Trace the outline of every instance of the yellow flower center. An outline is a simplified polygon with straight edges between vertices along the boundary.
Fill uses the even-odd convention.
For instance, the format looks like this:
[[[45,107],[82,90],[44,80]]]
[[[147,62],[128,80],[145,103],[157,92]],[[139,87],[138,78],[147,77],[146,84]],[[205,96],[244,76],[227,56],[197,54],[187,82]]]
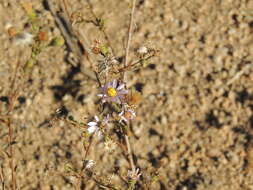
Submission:
[[[113,97],[115,97],[117,94],[117,92],[115,88],[109,87],[107,90],[107,92],[108,96]]]

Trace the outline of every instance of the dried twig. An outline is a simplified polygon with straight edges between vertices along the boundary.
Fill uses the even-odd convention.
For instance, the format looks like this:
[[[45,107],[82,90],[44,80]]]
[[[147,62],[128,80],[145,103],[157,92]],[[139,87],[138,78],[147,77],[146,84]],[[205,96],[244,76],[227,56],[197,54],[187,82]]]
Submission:
[[[132,30],[134,19],[134,15],[136,0],[133,0],[131,12],[130,21],[128,29],[127,44],[126,43],[125,56],[124,67],[127,67],[128,63],[129,51],[132,35]],[[125,74],[123,71],[123,79],[124,81],[124,76]]]
[[[10,119],[9,118],[7,122],[8,130],[8,135],[9,151],[10,158],[9,163],[9,165],[11,169],[11,173],[12,189],[15,190],[16,190],[16,181],[15,174],[14,159],[13,144],[12,146],[13,138],[13,130]]]
[[[13,78],[11,82],[11,86],[10,87],[11,89],[8,96],[9,97],[9,101],[8,110],[7,115],[6,113],[7,118],[5,122],[5,123],[8,128],[8,138],[9,150],[8,154],[9,160],[9,166],[11,170],[11,188],[12,190],[16,190],[17,183],[16,180],[16,176],[14,160],[13,141],[13,130],[11,118],[11,114],[14,108],[18,93],[19,87],[16,90],[15,86],[17,75],[20,65],[21,65],[19,59],[16,65]]]
[[[125,56],[124,67],[127,67],[128,65],[128,61],[129,51],[132,35],[132,30],[134,19],[134,15],[136,0],[133,0],[132,5],[130,20],[129,26],[128,29],[128,34],[126,47],[125,52]],[[128,156],[129,161],[131,166],[132,171],[134,172],[136,167],[135,166],[133,159],[132,150],[129,142],[129,138],[127,134],[124,134],[124,136],[127,148]],[[124,82],[125,74],[124,69],[123,71],[123,80]]]
[[[120,73],[128,70],[137,65],[142,63],[143,60],[148,60],[156,55],[154,52],[152,55],[150,55],[144,59],[141,59],[136,61],[131,64],[127,64],[129,65],[123,67],[119,69],[118,68],[118,73]]]
[[[114,187],[109,184],[106,184],[98,180],[94,177],[91,178],[97,183],[95,184],[97,184],[102,188],[108,188],[114,190],[118,190],[118,189]]]
[[[127,147],[128,154],[127,155],[130,162],[130,164],[132,171],[135,171],[136,168],[134,163],[133,158],[131,146],[129,140],[129,138],[127,134],[125,134],[125,140]]]

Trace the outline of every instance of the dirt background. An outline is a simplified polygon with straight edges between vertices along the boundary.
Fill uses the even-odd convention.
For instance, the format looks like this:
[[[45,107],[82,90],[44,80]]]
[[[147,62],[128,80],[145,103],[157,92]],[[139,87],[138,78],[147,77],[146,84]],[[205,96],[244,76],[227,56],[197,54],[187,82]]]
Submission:
[[[131,56],[134,60],[134,50],[143,45],[161,50],[159,57],[152,59],[149,66],[129,74],[128,86],[135,88],[142,93],[143,99],[137,110],[137,117],[133,123],[134,136],[130,137],[138,165],[144,171],[142,176],[148,176],[147,170],[161,166],[159,170],[160,177],[157,183],[152,185],[151,189],[185,190],[253,190],[253,148],[252,144],[253,112],[253,76],[251,67],[253,59],[253,0],[137,0]],[[27,79],[19,75],[14,87],[19,89],[18,100],[12,114],[15,139],[15,162],[17,166],[17,180],[19,189],[24,190],[40,189],[45,190],[56,190],[73,189],[74,179],[70,177],[64,177],[57,173],[63,171],[65,163],[71,163],[74,167],[81,168],[83,151],[81,131],[60,123],[50,128],[47,122],[57,108],[65,108],[67,113],[80,121],[95,114],[97,98],[97,84],[83,73],[84,67],[76,68],[67,63],[68,49],[64,46],[46,48],[38,57],[38,61]],[[25,63],[31,54],[31,46],[17,46],[7,33],[6,26],[10,23],[19,30],[29,31],[27,15],[18,0],[0,0],[0,114],[5,115],[8,105],[8,95],[17,62]],[[123,57],[130,9],[130,1],[94,0],[92,2],[96,14],[106,19],[106,30],[118,58]],[[120,149],[110,153],[106,151],[101,141],[97,140],[95,145],[91,150],[89,158],[96,161],[95,169],[100,174],[110,176],[117,168],[126,176],[128,163],[121,155]],[[40,28],[48,33],[50,39],[61,33],[45,1],[34,0],[32,3],[40,19]],[[104,40],[103,35],[90,23],[85,23],[76,26],[90,45],[96,39]],[[85,1],[70,0],[69,12],[79,11],[88,19],[92,18]],[[7,157],[1,152],[0,163],[4,170],[7,189],[10,181]],[[2,150],[6,149],[7,135],[7,127],[0,123],[0,141]],[[93,182],[87,182],[83,189],[98,189]],[[57,11],[61,11],[60,1],[52,1]],[[111,180],[117,182],[119,177],[113,176]]]

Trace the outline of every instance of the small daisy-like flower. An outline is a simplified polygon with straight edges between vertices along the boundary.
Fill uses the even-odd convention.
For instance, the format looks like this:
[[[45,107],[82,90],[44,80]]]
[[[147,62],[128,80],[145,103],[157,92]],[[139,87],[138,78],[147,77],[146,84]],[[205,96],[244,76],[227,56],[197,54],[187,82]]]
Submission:
[[[105,149],[109,151],[109,152],[113,152],[116,148],[116,144],[115,141],[114,143],[112,139],[108,138],[107,137],[104,143]]]
[[[107,125],[109,121],[110,117],[110,116],[108,113],[107,115],[101,122],[98,117],[98,116],[95,115],[94,117],[95,121],[88,122],[88,129],[87,129],[89,134],[96,133],[98,133],[98,136],[101,136],[102,134],[100,126],[102,125],[103,126]]]
[[[136,180],[136,181],[140,178],[141,174],[140,169],[139,168],[135,169],[133,171],[129,170],[128,171],[128,175],[127,173],[128,178],[133,179],[131,180]]]
[[[108,102],[112,102],[121,103],[125,97],[125,96],[128,92],[128,90],[125,90],[125,84],[118,84],[117,80],[113,80],[113,81],[106,84],[101,88],[102,93],[97,95],[102,98],[102,103]]]
[[[119,113],[120,118],[119,122],[120,122],[124,121],[128,123],[128,121],[134,119],[135,116],[136,118],[136,114],[134,110],[129,108],[126,109]]]

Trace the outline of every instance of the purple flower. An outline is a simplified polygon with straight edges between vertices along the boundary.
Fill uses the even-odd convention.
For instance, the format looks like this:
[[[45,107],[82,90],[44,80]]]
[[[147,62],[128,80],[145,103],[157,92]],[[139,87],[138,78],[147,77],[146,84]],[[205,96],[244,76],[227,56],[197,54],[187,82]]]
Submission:
[[[109,102],[123,103],[122,102],[125,96],[128,92],[129,91],[125,89],[125,84],[118,84],[117,80],[114,79],[112,82],[109,82],[102,87],[101,90],[102,93],[97,95],[102,98],[102,103]]]

